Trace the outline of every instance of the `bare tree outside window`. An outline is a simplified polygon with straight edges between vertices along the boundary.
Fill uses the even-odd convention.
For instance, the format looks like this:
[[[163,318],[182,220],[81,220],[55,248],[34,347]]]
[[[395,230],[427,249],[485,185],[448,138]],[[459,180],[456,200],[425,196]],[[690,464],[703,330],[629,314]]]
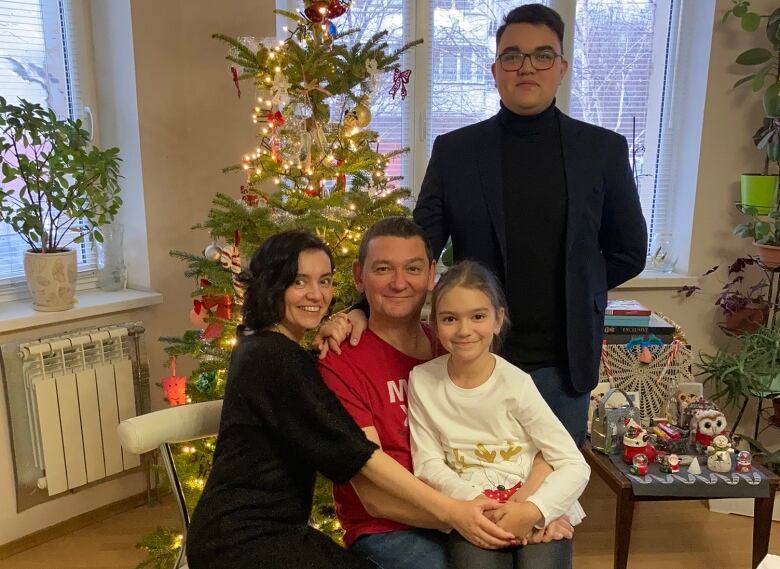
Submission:
[[[577,7],[573,56],[571,60],[571,116],[618,132],[627,138],[636,156],[638,175],[642,170],[647,124],[647,113],[653,57],[653,39],[656,4],[655,0],[578,0]]]

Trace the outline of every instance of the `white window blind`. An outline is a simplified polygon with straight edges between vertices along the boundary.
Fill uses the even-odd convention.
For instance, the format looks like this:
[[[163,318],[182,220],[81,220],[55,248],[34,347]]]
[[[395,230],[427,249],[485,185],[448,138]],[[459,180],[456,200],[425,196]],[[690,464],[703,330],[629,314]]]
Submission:
[[[666,0],[577,0],[573,56],[571,60],[571,99],[570,114],[575,118],[613,130],[625,136],[628,141],[643,210],[650,235],[667,229],[670,186],[672,138],[668,137],[670,101],[674,96],[676,61],[676,37],[679,22],[673,17],[680,3]]]
[[[0,0],[0,93],[8,102],[16,104],[22,98],[52,109],[61,117],[85,119],[80,94],[81,83],[79,69],[84,55],[78,52],[76,34],[82,33],[83,27],[76,20],[71,0]],[[23,255],[27,245],[5,224],[0,223],[0,301],[27,297],[23,269]],[[94,247],[89,239],[80,244],[76,244],[79,274],[79,289],[94,286],[96,278],[96,261]]]

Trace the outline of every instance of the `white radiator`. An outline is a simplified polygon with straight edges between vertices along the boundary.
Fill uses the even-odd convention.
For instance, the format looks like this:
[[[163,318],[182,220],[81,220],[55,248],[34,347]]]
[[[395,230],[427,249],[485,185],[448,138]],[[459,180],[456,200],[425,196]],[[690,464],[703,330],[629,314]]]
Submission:
[[[139,456],[123,452],[116,433],[118,422],[137,415],[130,347],[131,343],[127,328],[118,326],[22,344],[18,347],[22,358],[25,393],[35,464],[45,475],[37,482],[40,488],[46,488],[50,497],[138,466]]]

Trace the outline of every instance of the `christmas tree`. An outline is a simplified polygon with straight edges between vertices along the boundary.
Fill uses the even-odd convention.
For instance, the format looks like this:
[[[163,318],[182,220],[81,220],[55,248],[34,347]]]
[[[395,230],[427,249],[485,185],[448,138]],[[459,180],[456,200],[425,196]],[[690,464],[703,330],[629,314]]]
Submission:
[[[408,215],[409,190],[398,184],[402,178],[385,174],[390,162],[407,151],[406,147],[381,153],[378,133],[371,129],[371,103],[377,101],[381,74],[393,73],[388,96],[404,98],[411,71],[400,69],[400,55],[423,40],[389,49],[386,30],[361,41],[355,39],[360,29],[337,30],[336,23],[351,7],[348,0],[305,0],[301,13],[276,11],[290,20],[285,39],[234,38],[219,34],[213,36],[229,45],[230,74],[238,97],[253,95],[256,99],[252,120],[258,130],[256,147],[247,151],[240,164],[226,168],[225,172],[240,171],[244,175],[239,198],[217,193],[206,221],[194,228],[207,231],[212,241],[200,255],[176,250],[171,254],[187,263],[186,275],[197,282],[190,319],[196,329],[187,331],[180,337],[161,337],[172,363],[170,376],[161,381],[167,400],[173,405],[221,398],[244,293],[235,278],[243,262],[269,236],[283,230],[304,227],[318,234],[332,249],[335,262],[334,289],[335,310],[352,304],[357,297],[350,271],[363,231],[387,215]],[[178,445],[173,455],[190,511],[194,508],[208,476],[215,443],[213,439]],[[160,528],[138,544],[150,554],[139,567],[171,567],[182,542],[180,531]],[[329,483],[319,480],[315,495],[311,523],[338,541],[342,535],[332,508]],[[176,376],[176,357],[192,357],[197,364],[190,377]]]

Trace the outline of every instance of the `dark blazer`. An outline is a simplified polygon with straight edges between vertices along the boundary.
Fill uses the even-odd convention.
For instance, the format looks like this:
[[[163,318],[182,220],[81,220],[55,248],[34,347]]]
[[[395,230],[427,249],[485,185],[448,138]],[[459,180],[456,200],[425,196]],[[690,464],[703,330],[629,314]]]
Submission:
[[[573,387],[580,392],[589,392],[597,382],[603,332],[603,322],[608,290],[635,276],[644,268],[647,248],[647,231],[629,161],[627,140],[617,133],[573,119],[558,111],[567,189],[565,280],[566,328],[569,370]],[[489,267],[505,282],[507,256],[505,230],[512,227],[512,213],[504,211],[499,118],[495,116],[482,122],[459,129],[436,138],[413,217],[425,232],[437,258],[451,236],[455,260],[476,259]],[[544,243],[536,243],[529,234],[528,247],[543,247]],[[507,291],[512,295],[523,291]]]

